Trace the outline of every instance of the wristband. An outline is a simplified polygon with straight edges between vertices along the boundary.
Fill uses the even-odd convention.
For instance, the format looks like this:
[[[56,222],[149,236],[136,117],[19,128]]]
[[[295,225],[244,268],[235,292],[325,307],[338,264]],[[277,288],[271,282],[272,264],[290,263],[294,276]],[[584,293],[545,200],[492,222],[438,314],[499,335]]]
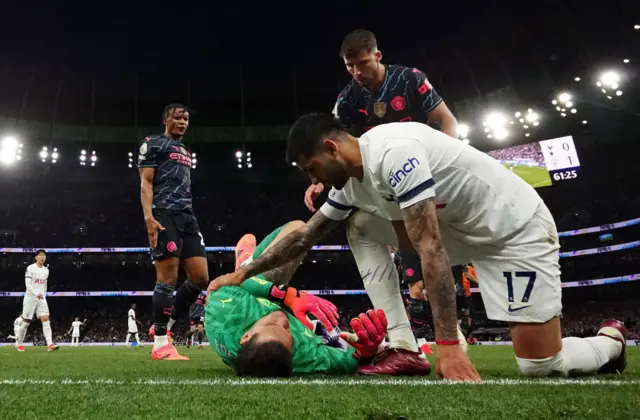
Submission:
[[[453,345],[459,345],[461,341],[457,340],[437,340],[435,341],[436,345],[446,345],[444,346]]]

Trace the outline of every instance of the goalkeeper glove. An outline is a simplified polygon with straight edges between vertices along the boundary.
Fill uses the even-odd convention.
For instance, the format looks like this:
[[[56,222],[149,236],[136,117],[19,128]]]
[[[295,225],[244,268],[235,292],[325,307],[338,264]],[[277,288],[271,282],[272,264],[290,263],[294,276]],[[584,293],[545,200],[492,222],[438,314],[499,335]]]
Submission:
[[[376,355],[378,347],[383,341],[387,331],[387,321],[385,313],[381,308],[377,310],[369,310],[366,314],[362,313],[357,317],[351,320],[350,325],[355,333],[341,333],[340,337],[350,343],[356,350],[352,356],[360,362],[365,362],[369,361]]]
[[[270,292],[270,296],[281,303],[286,307],[290,309],[294,316],[304,325],[311,330],[314,328],[306,314],[310,314],[320,321],[327,331],[332,331],[333,327],[338,325],[338,312],[336,306],[332,303],[316,296],[301,292],[292,287],[278,286],[274,285]]]

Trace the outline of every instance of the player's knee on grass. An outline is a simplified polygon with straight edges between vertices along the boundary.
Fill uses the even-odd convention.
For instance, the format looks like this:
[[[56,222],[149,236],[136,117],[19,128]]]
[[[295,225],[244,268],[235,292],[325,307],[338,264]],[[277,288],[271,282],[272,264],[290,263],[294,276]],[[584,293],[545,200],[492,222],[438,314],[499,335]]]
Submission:
[[[532,377],[566,376],[567,374],[564,359],[562,353],[559,353],[554,356],[542,359],[525,359],[517,357],[516,358],[520,370],[525,376]]]
[[[292,372],[292,353],[280,341],[259,341],[258,337],[255,336],[247,342],[238,353],[234,363],[234,369],[237,376],[262,377],[270,377],[274,378],[291,376]]]

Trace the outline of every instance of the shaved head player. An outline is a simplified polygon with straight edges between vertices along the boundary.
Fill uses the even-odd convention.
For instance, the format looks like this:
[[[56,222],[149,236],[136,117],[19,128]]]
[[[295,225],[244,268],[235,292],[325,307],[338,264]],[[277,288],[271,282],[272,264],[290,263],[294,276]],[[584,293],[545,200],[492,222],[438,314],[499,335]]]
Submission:
[[[141,178],[141,199],[148,238],[151,248],[157,275],[157,281],[153,296],[153,323],[154,347],[152,353],[152,360],[189,360],[179,354],[168,338],[167,331],[180,315],[187,312],[189,307],[208,284],[208,270],[204,240],[192,209],[191,180],[190,174],[192,166],[191,156],[181,141],[189,125],[189,112],[186,106],[179,104],[170,104],[165,109],[162,117],[165,133],[146,137],[139,149],[139,167]],[[174,298],[180,262],[184,264],[188,279],[177,291]]]
[[[329,115],[309,114],[299,118],[290,131],[287,144],[287,159],[309,174],[313,182],[325,182],[333,186],[330,197],[320,210],[303,226],[239,271],[216,280],[214,287],[239,283],[252,275],[275,268],[305,252],[349,215],[353,206],[377,212],[390,220],[402,220],[410,239],[420,254],[424,279],[433,315],[437,348],[436,371],[446,379],[463,380],[480,380],[479,375],[459,345],[457,334],[456,298],[451,266],[471,260],[477,272],[484,305],[489,319],[510,323],[514,351],[520,371],[527,376],[566,376],[620,372],[626,368],[626,328],[616,320],[604,320],[596,337],[582,338],[572,337],[562,338],[560,318],[562,308],[558,234],[554,220],[546,205],[532,187],[489,156],[423,124],[413,122],[384,124],[369,131],[359,138],[353,137]],[[369,258],[377,258],[375,248],[370,248]]]

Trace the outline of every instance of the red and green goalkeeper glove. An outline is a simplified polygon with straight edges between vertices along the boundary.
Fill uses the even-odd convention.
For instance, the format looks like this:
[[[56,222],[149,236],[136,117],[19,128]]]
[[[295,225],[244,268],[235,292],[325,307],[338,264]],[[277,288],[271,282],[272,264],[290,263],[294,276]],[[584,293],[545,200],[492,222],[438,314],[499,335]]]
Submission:
[[[376,354],[378,347],[385,338],[387,331],[387,321],[385,313],[381,308],[377,310],[369,310],[366,314],[362,313],[357,317],[351,320],[350,325],[355,333],[348,333],[344,332],[340,333],[340,337],[352,345],[356,350],[353,357],[360,361],[366,361],[372,359]]]
[[[277,286],[273,285],[270,292],[271,297],[283,303],[283,305],[290,309],[294,316],[309,329],[313,331],[313,327],[307,315],[310,314],[320,321],[323,326],[329,331],[333,330],[334,326],[337,326],[339,317],[337,307],[332,303],[322,298],[299,291],[293,287]]]

